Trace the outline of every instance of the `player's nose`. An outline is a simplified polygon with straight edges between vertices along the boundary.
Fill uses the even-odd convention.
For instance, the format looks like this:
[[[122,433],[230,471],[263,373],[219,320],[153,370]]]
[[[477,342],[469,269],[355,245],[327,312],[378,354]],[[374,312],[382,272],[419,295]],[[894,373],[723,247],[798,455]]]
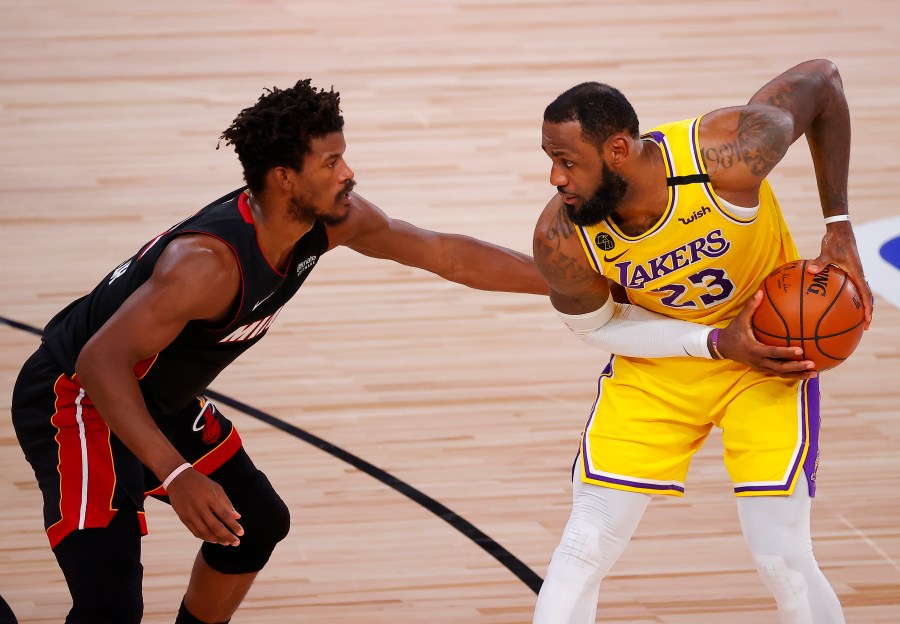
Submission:
[[[551,168],[550,177],[550,184],[556,187],[563,193],[563,187],[568,183],[568,179],[563,168],[557,164],[553,164]]]

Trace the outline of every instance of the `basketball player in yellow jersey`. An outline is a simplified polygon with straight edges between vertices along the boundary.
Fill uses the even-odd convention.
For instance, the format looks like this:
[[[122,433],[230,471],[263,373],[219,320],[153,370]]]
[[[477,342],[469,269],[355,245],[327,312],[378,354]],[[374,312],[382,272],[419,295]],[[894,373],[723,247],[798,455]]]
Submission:
[[[758,285],[771,270],[798,255],[766,177],[796,139],[805,133],[812,154],[826,228],[820,255],[810,265],[812,274],[833,262],[846,270],[863,292],[867,328],[873,311],[848,215],[849,114],[838,70],[830,61],[804,62],[770,81],[743,106],[716,110],[695,119],[666,124],[641,136],[635,110],[618,90],[600,83],[583,83],[563,93],[545,110],[541,145],[552,161],[550,181],[558,190],[536,224],[534,258],[551,287],[551,302],[570,329],[582,339],[614,354],[600,377],[598,395],[585,428],[573,474],[573,509],[561,541],[554,553],[535,608],[534,623],[589,623],[595,621],[600,584],[631,538],[653,494],[683,496],[690,459],[714,426],[722,427],[726,467],[733,482],[742,529],[763,582],[773,595],[783,624],[843,624],[840,602],[818,567],[811,548],[809,522],[818,456],[818,375],[800,349],[768,347],[754,340],[749,321],[761,298]]]

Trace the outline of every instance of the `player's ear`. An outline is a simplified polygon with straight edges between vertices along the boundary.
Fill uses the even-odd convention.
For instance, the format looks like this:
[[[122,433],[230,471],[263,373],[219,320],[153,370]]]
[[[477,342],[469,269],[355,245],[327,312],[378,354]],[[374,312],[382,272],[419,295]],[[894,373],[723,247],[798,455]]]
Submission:
[[[269,171],[268,176],[271,181],[278,190],[285,193],[290,193],[295,180],[295,173],[291,168],[279,166],[280,167],[274,167]]]
[[[604,144],[604,150],[606,159],[612,167],[619,165],[626,161],[631,151],[631,143],[628,136],[623,133],[616,133],[609,137]]]

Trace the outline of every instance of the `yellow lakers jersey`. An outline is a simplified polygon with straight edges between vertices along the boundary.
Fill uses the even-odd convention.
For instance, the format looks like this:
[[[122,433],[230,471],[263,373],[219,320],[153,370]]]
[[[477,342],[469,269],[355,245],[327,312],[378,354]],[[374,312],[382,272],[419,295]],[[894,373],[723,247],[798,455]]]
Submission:
[[[577,228],[583,247],[594,269],[625,287],[631,302],[644,308],[664,315],[709,325],[724,325],[737,314],[768,273],[781,264],[798,258],[796,247],[783,219],[779,205],[767,181],[762,181],[758,208],[743,208],[732,205],[718,197],[711,186],[699,149],[699,122],[697,118],[662,125],[641,137],[659,147],[665,163],[668,188],[668,206],[656,224],[640,236],[628,236],[609,218],[594,226]]]

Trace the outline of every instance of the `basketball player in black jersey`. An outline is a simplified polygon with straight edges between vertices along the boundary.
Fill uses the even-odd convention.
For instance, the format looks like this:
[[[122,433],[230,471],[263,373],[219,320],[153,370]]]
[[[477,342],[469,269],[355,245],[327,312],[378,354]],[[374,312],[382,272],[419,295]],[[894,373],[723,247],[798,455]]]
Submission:
[[[255,104],[241,112],[221,137],[236,148],[248,187],[230,193],[155,238],[106,276],[91,293],[67,306],[48,323],[40,349],[24,365],[15,387],[11,411],[17,435],[43,492],[46,532],[74,599],[67,622],[139,622],[142,616],[140,536],[146,533],[142,502],[148,494],[169,502],[189,531],[203,540],[176,623],[228,622],[290,523],[286,506],[244,451],[236,429],[203,394],[208,384],[236,357],[261,339],[280,311],[327,251],[341,244],[367,255],[418,267],[473,288],[546,295],[548,287],[528,256],[467,237],[431,232],[392,218],[353,192],[355,176],[343,158],[345,144],[338,92],[315,89],[304,79],[290,89],[266,91]]]

